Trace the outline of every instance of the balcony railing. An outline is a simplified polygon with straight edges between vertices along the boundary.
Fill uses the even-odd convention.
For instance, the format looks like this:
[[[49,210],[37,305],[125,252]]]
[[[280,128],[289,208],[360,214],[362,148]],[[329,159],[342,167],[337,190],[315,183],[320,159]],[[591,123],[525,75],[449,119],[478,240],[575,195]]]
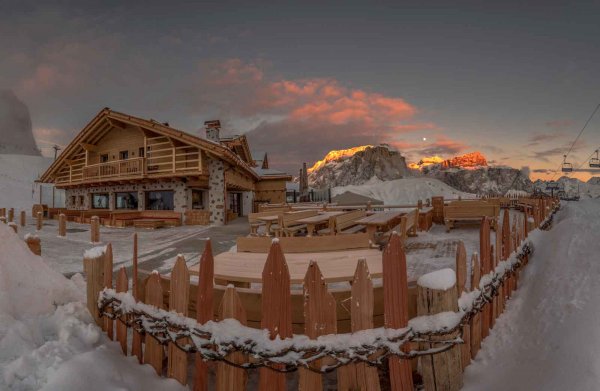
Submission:
[[[83,168],[83,180],[98,179],[113,177],[123,177],[140,176],[144,174],[145,158],[140,157],[138,158],[101,163],[87,166]]]

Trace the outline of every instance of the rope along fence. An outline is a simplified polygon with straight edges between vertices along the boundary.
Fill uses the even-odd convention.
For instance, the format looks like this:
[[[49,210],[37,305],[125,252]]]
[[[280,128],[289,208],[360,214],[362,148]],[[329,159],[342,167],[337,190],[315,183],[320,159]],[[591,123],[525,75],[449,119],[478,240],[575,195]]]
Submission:
[[[281,372],[294,371],[301,367],[317,372],[325,373],[347,364],[361,362],[380,367],[388,356],[392,355],[405,359],[441,353],[463,342],[462,335],[447,340],[431,339],[431,337],[449,335],[460,330],[477,314],[498,295],[500,286],[510,277],[523,267],[524,261],[533,251],[531,240],[525,240],[509,259],[499,263],[494,271],[482,277],[479,289],[470,292],[465,300],[459,302],[461,310],[456,313],[444,313],[412,319],[407,328],[397,329],[378,328],[355,333],[328,335],[312,340],[300,334],[288,339],[270,339],[268,332],[244,326],[231,318],[218,322],[210,321],[201,325],[191,319],[145,304],[137,302],[130,293],[118,293],[112,289],[104,289],[99,296],[98,307],[101,315],[124,323],[139,333],[153,338],[161,345],[173,344],[182,351],[189,353],[200,353],[205,360],[221,361],[233,366],[247,369],[265,367]],[[422,350],[402,350],[409,342],[430,343],[443,346]],[[238,364],[227,359],[232,352],[241,352],[250,356],[250,362]],[[539,229],[548,230],[557,207],[541,225]],[[452,323],[451,328],[446,325],[436,328],[429,328],[420,325],[435,325],[441,323]],[[317,369],[310,364],[323,359],[329,359]]]

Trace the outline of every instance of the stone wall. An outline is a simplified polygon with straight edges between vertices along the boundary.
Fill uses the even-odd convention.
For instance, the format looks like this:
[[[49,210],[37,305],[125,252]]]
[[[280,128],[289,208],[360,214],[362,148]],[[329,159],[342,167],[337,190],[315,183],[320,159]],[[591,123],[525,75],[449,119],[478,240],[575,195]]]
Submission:
[[[210,213],[210,218],[211,222],[217,225],[224,225],[226,217],[225,212],[225,199],[226,195],[225,188],[225,164],[223,161],[208,157],[209,184],[208,197],[208,209]]]

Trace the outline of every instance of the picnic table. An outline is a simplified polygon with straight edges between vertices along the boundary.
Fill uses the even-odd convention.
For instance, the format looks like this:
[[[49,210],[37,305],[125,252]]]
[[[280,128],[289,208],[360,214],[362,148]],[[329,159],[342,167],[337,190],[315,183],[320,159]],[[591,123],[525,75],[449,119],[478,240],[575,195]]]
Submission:
[[[402,211],[392,211],[378,212],[360,219],[355,222],[358,224],[365,225],[367,228],[367,232],[371,238],[374,238],[376,232],[381,229],[389,229],[399,223],[402,216],[408,212],[400,210]]]
[[[320,225],[327,224],[329,229],[333,229],[333,227],[329,227],[329,222],[331,217],[334,217],[344,213],[346,213],[342,211],[326,211],[318,213],[318,215],[305,218],[297,220],[298,223],[307,224],[307,236],[311,236],[316,229],[316,227]]]
[[[332,252],[310,253],[296,253],[284,254],[290,275],[291,284],[303,284],[311,260],[317,261],[326,283],[343,282],[348,282],[353,280],[358,260],[362,258],[366,259],[372,278],[382,278],[382,252],[376,249],[364,249],[362,250],[355,250]],[[262,274],[268,253],[248,253],[226,252],[217,255],[214,259],[214,278],[228,283],[262,283]],[[197,274],[199,270],[199,264],[191,267],[191,274]]]
[[[270,236],[271,228],[271,227],[273,223],[278,221],[280,216],[276,215],[269,215],[267,216],[256,217],[258,218],[256,219],[262,221],[266,223],[265,232],[266,236]]]

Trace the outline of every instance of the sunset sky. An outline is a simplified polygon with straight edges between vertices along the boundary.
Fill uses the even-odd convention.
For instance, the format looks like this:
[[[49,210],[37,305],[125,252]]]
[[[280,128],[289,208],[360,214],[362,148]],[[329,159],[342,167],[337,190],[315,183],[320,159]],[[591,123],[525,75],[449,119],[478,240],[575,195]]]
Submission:
[[[303,160],[311,164],[330,150],[365,144],[388,143],[402,152],[410,162],[436,153],[444,157],[479,150],[494,163],[529,168],[533,179],[551,177],[567,149],[600,100],[600,22],[600,2],[491,2],[487,5],[450,6],[450,2],[325,2],[219,2],[192,5],[175,1],[148,2],[138,6],[117,1],[28,4],[24,2],[0,2],[0,88],[10,88],[30,109],[37,142],[48,156],[50,142],[64,145],[103,107],[161,121],[191,133],[199,133],[204,120],[221,119],[227,134],[247,134],[254,152],[268,151],[271,165],[296,173]],[[575,146],[570,160],[578,165],[600,145],[600,112]],[[589,171],[575,174],[582,179],[590,178]]]

